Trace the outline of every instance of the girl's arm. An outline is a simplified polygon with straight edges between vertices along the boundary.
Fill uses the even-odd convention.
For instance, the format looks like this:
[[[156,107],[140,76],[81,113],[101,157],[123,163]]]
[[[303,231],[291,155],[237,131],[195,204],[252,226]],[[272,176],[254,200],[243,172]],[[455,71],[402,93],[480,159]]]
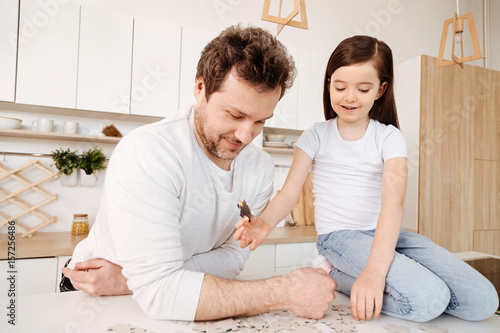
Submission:
[[[260,217],[253,217],[251,223],[245,218],[238,221],[236,225],[237,230],[233,236],[235,240],[240,240],[240,246],[243,248],[250,245],[250,250],[257,248],[267,236],[271,230],[291,212],[297,201],[310,168],[312,164],[312,158],[299,148],[295,148],[295,151],[291,167],[288,174],[284,185],[281,191],[273,198]]]
[[[407,159],[403,157],[398,157],[385,161],[381,197],[381,211],[378,220],[372,249],[366,266],[354,283],[351,290],[351,307],[353,315],[356,319],[371,319],[373,313],[373,318],[378,318],[382,305],[383,293],[385,286],[385,279],[394,258],[394,253],[400,230],[404,212],[404,204],[407,182]]]

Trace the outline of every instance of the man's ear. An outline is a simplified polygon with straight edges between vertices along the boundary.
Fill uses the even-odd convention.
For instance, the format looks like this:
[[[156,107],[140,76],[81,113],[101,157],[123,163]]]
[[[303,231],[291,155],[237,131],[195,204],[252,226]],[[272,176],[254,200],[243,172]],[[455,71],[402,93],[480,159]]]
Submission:
[[[194,95],[195,99],[198,101],[204,97],[205,95],[205,87],[203,77],[199,77],[195,80]]]
[[[376,98],[376,100],[380,98],[385,92],[387,88],[388,84],[387,82],[384,82],[379,88]]]

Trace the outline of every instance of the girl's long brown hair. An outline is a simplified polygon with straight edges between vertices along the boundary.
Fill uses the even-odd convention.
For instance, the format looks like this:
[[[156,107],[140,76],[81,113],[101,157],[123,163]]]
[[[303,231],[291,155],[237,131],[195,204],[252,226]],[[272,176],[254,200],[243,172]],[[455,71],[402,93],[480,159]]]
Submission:
[[[338,116],[331,106],[330,93],[328,87],[332,75],[338,68],[371,61],[378,73],[380,84],[387,82],[387,87],[385,93],[375,101],[373,106],[369,113],[369,117],[387,125],[393,125],[399,129],[396,105],[394,95],[394,77],[392,51],[387,44],[372,37],[366,36],[358,35],[346,39],[339,44],[330,57],[327,66],[324,81],[324,87],[323,100],[325,119],[328,120]]]

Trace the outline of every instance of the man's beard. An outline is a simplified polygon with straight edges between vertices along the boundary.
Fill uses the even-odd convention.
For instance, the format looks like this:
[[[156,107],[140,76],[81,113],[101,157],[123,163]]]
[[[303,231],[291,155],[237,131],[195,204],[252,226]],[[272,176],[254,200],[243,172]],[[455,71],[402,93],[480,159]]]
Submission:
[[[233,137],[224,136],[220,136],[217,138],[213,138],[209,136],[210,130],[207,126],[205,109],[201,109],[194,113],[194,126],[200,140],[207,150],[213,155],[220,159],[225,160],[233,160],[246,146],[239,149],[225,149],[221,146],[221,142],[223,138],[236,143],[241,143],[239,140]]]

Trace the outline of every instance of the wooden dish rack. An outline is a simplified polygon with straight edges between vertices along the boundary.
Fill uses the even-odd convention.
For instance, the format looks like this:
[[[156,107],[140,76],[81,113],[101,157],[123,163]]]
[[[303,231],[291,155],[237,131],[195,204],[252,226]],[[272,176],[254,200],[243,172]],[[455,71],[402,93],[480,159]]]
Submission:
[[[12,216],[0,211],[0,228],[6,226],[9,221],[15,221],[17,231],[21,233],[22,237],[31,237],[37,231],[45,226],[57,222],[57,216],[52,216],[40,209],[40,207],[50,202],[54,201],[58,198],[58,194],[53,194],[42,188],[40,185],[51,180],[59,177],[58,173],[53,171],[46,167],[37,160],[29,160],[28,162],[14,169],[11,169],[0,163],[0,171],[4,174],[0,174],[0,182],[8,179],[12,179],[24,185],[21,189],[11,192],[0,186],[0,206],[7,202],[22,209],[22,211]],[[48,174],[37,181],[32,181],[20,174],[31,168],[36,168]],[[44,196],[45,199],[35,204],[30,204],[19,196],[29,191],[34,191]],[[20,222],[18,219],[30,213],[43,221],[34,227],[30,227],[25,224]]]

